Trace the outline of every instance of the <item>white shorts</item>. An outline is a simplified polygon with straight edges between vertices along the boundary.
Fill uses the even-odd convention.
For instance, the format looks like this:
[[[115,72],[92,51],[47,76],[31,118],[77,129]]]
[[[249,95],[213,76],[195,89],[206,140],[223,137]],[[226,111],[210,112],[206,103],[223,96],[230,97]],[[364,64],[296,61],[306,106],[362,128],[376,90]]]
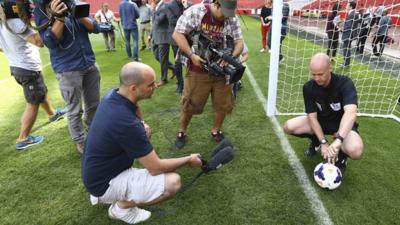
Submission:
[[[98,203],[112,204],[120,200],[129,201],[133,201],[138,204],[150,202],[162,195],[165,189],[165,175],[161,174],[156,176],[152,176],[146,169],[141,169],[131,168],[124,171],[114,178],[109,182],[109,187],[102,197],[98,197]],[[91,196],[92,204],[95,197]]]

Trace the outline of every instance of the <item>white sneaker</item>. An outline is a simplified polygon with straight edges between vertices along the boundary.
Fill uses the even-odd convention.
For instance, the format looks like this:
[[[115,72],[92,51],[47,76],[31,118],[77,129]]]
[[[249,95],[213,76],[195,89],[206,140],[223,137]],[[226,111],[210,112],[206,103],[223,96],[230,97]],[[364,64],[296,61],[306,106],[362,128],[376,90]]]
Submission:
[[[116,212],[116,202],[109,207],[108,214],[110,218],[115,219],[121,220],[129,224],[136,224],[145,221],[150,218],[151,214],[152,213],[148,211],[137,207],[131,208],[124,213],[122,213]]]
[[[265,50],[267,49],[263,48],[259,51],[261,52],[265,52]]]
[[[271,53],[271,50],[268,50],[269,53]]]

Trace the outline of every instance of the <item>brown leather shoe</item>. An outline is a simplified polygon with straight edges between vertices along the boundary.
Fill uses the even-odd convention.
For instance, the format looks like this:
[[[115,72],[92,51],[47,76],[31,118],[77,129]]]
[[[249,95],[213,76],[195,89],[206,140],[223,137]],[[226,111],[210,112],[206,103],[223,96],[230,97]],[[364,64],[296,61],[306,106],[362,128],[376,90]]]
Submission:
[[[80,154],[82,155],[84,151],[84,144],[83,143],[80,143],[76,144],[77,149]]]
[[[157,84],[157,88],[158,87],[165,85],[167,82],[167,81],[162,80]]]

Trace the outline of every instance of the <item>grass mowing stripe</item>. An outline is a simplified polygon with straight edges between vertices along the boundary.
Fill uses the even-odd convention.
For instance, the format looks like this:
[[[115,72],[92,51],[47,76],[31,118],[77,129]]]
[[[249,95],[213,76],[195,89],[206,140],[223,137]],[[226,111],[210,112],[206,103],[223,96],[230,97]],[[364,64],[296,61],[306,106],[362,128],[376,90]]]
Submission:
[[[333,223],[328,214],[322,201],[315,190],[312,186],[305,171],[305,170],[295,152],[291,146],[275,116],[269,118],[273,126],[273,128],[280,141],[281,146],[283,151],[287,154],[289,163],[293,170],[307,198],[311,204],[312,209],[314,214],[318,220],[320,224],[328,225],[332,225]],[[266,116],[267,114],[267,100],[262,94],[261,90],[258,85],[248,65],[247,64],[246,73],[256,95],[258,99],[263,106]]]

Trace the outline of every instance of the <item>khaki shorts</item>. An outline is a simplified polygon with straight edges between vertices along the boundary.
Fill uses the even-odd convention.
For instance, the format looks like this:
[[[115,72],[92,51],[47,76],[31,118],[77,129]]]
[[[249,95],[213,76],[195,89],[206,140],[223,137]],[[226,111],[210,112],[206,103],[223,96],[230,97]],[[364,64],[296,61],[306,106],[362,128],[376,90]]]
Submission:
[[[182,111],[189,114],[201,114],[210,94],[211,94],[213,108],[215,113],[216,112],[227,114],[231,113],[234,107],[234,99],[232,89],[233,85],[225,85],[225,77],[220,77],[210,76],[207,74],[188,71],[185,81],[184,89],[184,93],[182,99]]]

